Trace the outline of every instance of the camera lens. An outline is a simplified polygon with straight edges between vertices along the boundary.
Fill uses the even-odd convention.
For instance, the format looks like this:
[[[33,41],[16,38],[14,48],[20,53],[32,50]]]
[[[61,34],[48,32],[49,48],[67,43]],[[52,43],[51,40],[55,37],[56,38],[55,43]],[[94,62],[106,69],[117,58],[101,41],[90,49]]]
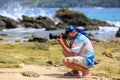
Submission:
[[[61,38],[60,37],[60,35],[53,35],[51,32],[49,35],[50,40],[51,39]],[[62,38],[65,39],[67,39],[66,34],[64,33],[60,33],[62,34]]]

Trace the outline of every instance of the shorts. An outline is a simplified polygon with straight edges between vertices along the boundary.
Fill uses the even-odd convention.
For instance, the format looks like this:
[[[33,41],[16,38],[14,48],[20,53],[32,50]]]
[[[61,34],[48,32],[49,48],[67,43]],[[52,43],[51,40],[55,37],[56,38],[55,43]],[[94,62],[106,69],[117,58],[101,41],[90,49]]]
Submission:
[[[80,65],[81,66],[88,69],[89,68],[84,62],[84,57],[78,56],[74,56],[72,57],[66,57],[68,60],[68,62]]]

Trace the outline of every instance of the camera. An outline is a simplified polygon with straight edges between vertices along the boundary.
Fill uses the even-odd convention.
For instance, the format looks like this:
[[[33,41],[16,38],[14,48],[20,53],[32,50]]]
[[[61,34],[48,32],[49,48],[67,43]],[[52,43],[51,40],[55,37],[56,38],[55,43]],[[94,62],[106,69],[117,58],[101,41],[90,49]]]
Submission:
[[[51,32],[49,35],[50,40],[51,39],[53,39],[60,38],[60,34],[58,35],[53,35]],[[66,34],[64,33],[60,33],[62,34],[62,38],[65,39],[67,39]]]

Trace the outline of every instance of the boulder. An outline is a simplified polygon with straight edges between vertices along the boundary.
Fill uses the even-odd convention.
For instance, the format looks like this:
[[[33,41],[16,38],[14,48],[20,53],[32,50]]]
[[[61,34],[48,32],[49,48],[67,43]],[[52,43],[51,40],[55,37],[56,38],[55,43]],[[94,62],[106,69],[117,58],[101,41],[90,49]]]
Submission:
[[[91,30],[99,30],[99,27],[94,25],[93,26],[91,25],[88,25],[84,26],[84,27],[86,31]]]
[[[119,29],[116,33],[116,37],[120,37],[120,27]]]
[[[30,37],[28,41],[31,42],[44,42],[48,41],[48,39],[38,36],[34,36]]]
[[[53,29],[55,24],[53,23],[55,22],[50,19],[51,18],[39,16],[36,18],[30,17],[23,15],[22,18],[23,16],[23,20],[21,20],[21,22],[24,26],[25,27],[30,27],[39,29],[42,28],[51,29],[51,27],[53,27],[52,30]]]
[[[101,21],[96,19],[92,19],[90,22],[90,25],[101,26],[114,26],[116,25],[111,25],[104,21]]]
[[[62,22],[68,25],[81,26],[85,27],[86,30],[99,30],[99,26],[114,26],[112,25],[111,25],[104,21],[102,21],[95,19],[90,19],[82,13],[77,11],[73,11],[66,8],[61,8],[63,9],[58,9],[60,10],[56,11],[55,16],[57,18]]]
[[[68,9],[64,8],[61,9],[57,11],[56,10],[55,17],[56,17],[62,21],[63,22],[69,25],[81,26],[85,26],[87,22],[88,24],[90,20],[91,19],[89,19],[82,13],[76,11],[72,11]]]
[[[0,21],[1,21],[5,22],[2,24],[5,24],[5,28],[9,28],[7,29],[12,28],[17,28],[18,22],[10,18],[6,17],[0,15]]]
[[[50,26],[54,26],[55,25],[54,20],[53,22],[50,18],[46,17],[45,17],[40,16],[36,18],[36,23],[40,24],[43,28],[50,28]]]
[[[0,31],[1,31],[6,28],[6,26],[4,22],[0,20]]]

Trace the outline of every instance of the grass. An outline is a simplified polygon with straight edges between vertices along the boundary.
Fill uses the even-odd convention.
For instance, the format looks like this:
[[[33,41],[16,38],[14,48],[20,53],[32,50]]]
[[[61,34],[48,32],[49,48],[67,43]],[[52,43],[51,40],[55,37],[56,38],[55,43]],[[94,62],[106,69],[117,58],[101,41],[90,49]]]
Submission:
[[[37,65],[44,66],[49,66],[51,65],[46,62],[51,62],[53,67],[53,65],[61,66],[63,57],[61,50],[60,44],[59,46],[55,41],[50,41],[46,43],[10,43],[6,44],[4,43],[0,43],[0,68],[3,67],[10,67],[8,68],[20,67],[19,64],[21,63]],[[95,60],[99,61],[98,62],[98,64],[93,67],[95,68],[91,68],[91,73],[92,75],[103,76],[115,78],[120,78],[120,54],[119,56],[120,50],[120,44],[119,44],[115,42],[110,43],[104,42],[93,42],[94,49],[95,53]],[[63,69],[62,71],[64,71]]]
[[[20,67],[19,66],[18,64],[21,63],[29,64],[42,65],[47,65],[49,64],[45,62],[51,61],[55,64],[59,65],[60,62],[61,64],[62,58],[63,57],[60,51],[57,50],[60,49],[61,48],[57,45],[50,46],[48,50],[48,45],[49,47],[48,43],[32,43],[28,44],[30,43],[26,44],[18,43],[6,44],[2,44],[1,42],[0,48],[0,52],[1,50],[0,55],[1,55],[0,58],[0,65],[1,63],[0,67],[4,67],[5,66],[1,66],[4,64],[5,65],[7,66],[8,64],[8,66],[12,64],[18,65],[18,66],[14,66],[16,67]],[[58,49],[56,49],[57,47]]]

